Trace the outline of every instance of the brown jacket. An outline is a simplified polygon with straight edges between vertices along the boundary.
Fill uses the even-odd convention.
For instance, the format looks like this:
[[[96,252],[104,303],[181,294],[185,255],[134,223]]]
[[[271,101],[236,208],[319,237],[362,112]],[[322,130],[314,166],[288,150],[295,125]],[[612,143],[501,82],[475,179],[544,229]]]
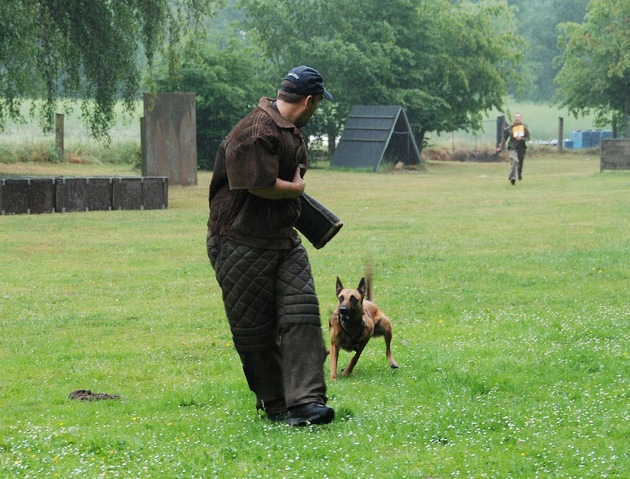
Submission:
[[[277,177],[291,182],[298,164],[308,165],[304,136],[298,128],[279,114],[273,99],[262,98],[256,108],[235,125],[218,149],[209,194],[210,215],[208,225],[210,233],[223,235],[237,242],[251,247],[273,249],[288,249],[299,243],[299,237],[292,227],[300,214],[300,199],[267,200],[252,194],[247,190],[274,186]]]

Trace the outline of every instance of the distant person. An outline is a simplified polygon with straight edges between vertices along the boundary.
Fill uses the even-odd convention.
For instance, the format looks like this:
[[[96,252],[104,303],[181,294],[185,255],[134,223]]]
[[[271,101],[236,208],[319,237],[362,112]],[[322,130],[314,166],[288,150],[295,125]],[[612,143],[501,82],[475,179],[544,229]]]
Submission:
[[[514,118],[514,123],[505,128],[503,132],[503,139],[497,148],[497,152],[501,151],[507,142],[508,153],[510,161],[509,181],[513,186],[515,183],[517,177],[520,182],[522,178],[523,165],[527,147],[526,142],[530,140],[530,133],[526,125],[522,123],[522,117],[520,113],[515,113]]]
[[[256,408],[264,411],[269,420],[296,426],[330,423],[334,417],[334,410],[327,405],[326,386],[323,369],[326,353],[322,333],[319,305],[307,252],[294,228],[301,211],[300,197],[305,188],[303,176],[308,164],[305,138],[300,129],[306,125],[323,99],[332,100],[332,96],[325,88],[321,75],[313,68],[302,66],[290,70],[282,82],[276,98],[261,98],[257,107],[236,124],[218,149],[209,191],[210,216],[208,223],[207,251],[221,290],[227,318],[249,388],[256,394]]]

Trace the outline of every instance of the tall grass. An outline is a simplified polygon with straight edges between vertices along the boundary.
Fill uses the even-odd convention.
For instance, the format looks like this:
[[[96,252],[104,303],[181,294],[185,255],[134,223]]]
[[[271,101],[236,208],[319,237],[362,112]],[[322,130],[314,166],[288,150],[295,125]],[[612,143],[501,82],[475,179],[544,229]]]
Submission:
[[[547,142],[558,139],[559,129],[559,119],[563,118],[563,138],[569,138],[571,131],[595,129],[595,116],[589,115],[574,117],[567,110],[554,105],[538,104],[507,99],[503,112],[492,110],[484,121],[482,130],[474,133],[469,133],[461,131],[438,135],[429,133],[429,140],[432,145],[443,147],[448,146],[453,148],[462,147],[491,147],[496,146],[496,121],[498,116],[505,116],[506,122],[512,122],[514,113],[520,112],[523,117],[523,122],[527,124],[532,136],[532,142]]]
[[[626,172],[599,172],[598,161],[577,155],[527,158],[523,181],[512,187],[507,180],[508,163],[429,163],[426,172],[343,172],[320,168],[307,173],[307,190],[346,221],[342,231],[322,250],[309,249],[325,325],[335,303],[334,286],[337,274],[347,284],[358,283],[368,260],[375,265],[375,298],[394,324],[393,352],[401,369],[389,369],[381,338],[371,341],[351,377],[329,384],[329,402],[338,413],[331,425],[296,430],[258,418],[230,337],[218,288],[204,251],[208,174],[200,172],[199,187],[170,187],[169,210],[97,212],[0,217],[0,473],[1,477],[126,478],[447,478],[621,478],[630,477],[630,357],[630,291],[630,178]],[[86,175],[111,174],[123,166],[62,164],[46,165],[45,175],[84,171]],[[82,403],[66,399],[75,388],[122,395],[122,400]],[[0,174],[13,174],[25,165],[0,165]]]
[[[51,135],[44,133],[36,106],[32,101],[27,100],[22,103],[21,112],[24,121],[7,121],[4,130],[0,132],[0,143],[7,144],[18,144],[36,142],[47,140],[54,142],[54,131]],[[115,105],[115,120],[111,130],[111,137],[114,142],[120,142],[140,141],[140,125],[139,121],[143,114],[143,103],[140,99],[132,112],[127,113],[122,103]],[[85,122],[81,115],[80,104],[72,101],[59,102],[56,112],[64,115],[64,136],[68,142],[91,143],[90,135]]]
[[[72,102],[66,102],[59,105],[58,113],[64,114],[64,158],[60,157],[55,145],[55,133],[45,133],[35,112],[35,116],[31,115],[32,104],[29,100],[22,105],[23,122],[9,121],[0,135],[0,163],[35,162],[53,162],[66,161],[72,163],[108,163],[127,164],[140,166],[140,119],[142,115],[142,103],[138,102],[136,109],[129,114],[124,111],[122,103],[116,106],[116,120],[111,128],[109,142],[93,140],[81,115],[79,105]]]
[[[511,121],[514,113],[521,112],[532,133],[532,142],[547,142],[558,138],[559,117],[564,119],[564,137],[568,138],[571,131],[595,129],[593,115],[574,117],[566,110],[553,105],[539,104],[517,101],[508,97],[504,107],[504,113],[493,109],[482,124],[482,130],[474,133],[460,131],[438,135],[432,132],[427,135],[430,147],[448,148],[454,151],[459,149],[494,148],[496,144],[496,120],[498,115],[504,115],[507,121]],[[79,107],[71,102],[60,105],[59,113],[65,114],[65,126],[66,160],[74,162],[93,163],[138,163],[140,136],[140,119],[143,113],[142,102],[139,101],[136,110],[130,115],[123,114],[122,104],[117,106],[118,112],[117,119],[110,133],[111,143],[106,149],[102,143],[92,140],[81,116]],[[0,132],[0,162],[39,161],[61,161],[56,152],[54,134],[44,134],[36,118],[30,117],[31,102],[24,102],[23,111],[26,121],[22,123],[9,121],[4,131]]]

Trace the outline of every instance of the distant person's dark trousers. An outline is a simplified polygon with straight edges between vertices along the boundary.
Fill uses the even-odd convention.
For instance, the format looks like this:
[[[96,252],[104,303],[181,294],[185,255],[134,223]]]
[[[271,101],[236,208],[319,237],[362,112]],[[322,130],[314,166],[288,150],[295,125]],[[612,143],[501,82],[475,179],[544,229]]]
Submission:
[[[508,153],[510,160],[510,167],[509,178],[510,180],[518,178],[520,180],[522,179],[522,175],[525,155],[526,151],[525,149],[509,149]]]
[[[521,150],[517,150],[518,156],[518,180],[521,180],[522,178],[523,167],[525,155],[525,150],[519,151]]]

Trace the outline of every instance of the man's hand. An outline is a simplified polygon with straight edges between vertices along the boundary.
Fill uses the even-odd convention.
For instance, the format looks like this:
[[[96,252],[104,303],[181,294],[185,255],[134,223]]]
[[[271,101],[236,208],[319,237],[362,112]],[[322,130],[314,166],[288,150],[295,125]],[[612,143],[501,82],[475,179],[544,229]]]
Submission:
[[[302,171],[303,165],[298,165],[295,171],[292,181],[288,181],[277,178],[274,186],[268,188],[248,189],[250,193],[263,198],[276,200],[277,199],[297,198],[304,192],[306,184],[302,177]]]
[[[304,192],[305,188],[305,182],[302,177],[304,173],[305,169],[304,165],[300,164],[296,169],[292,183],[297,186],[299,190],[299,194],[296,196],[298,196]]]

